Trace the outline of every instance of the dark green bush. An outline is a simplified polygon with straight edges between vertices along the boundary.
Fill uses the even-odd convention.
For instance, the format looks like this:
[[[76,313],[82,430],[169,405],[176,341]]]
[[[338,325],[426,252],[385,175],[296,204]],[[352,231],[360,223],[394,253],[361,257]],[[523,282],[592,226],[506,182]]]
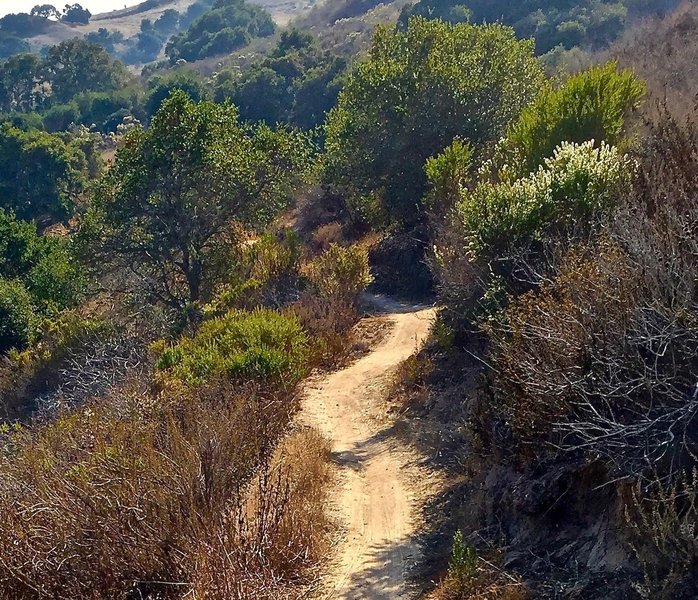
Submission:
[[[264,9],[241,0],[217,0],[213,7],[205,12],[192,23],[188,30],[173,37],[167,45],[165,52],[173,63],[181,59],[193,61],[228,52],[247,44],[252,37],[268,37],[274,33],[275,25],[269,13]]]

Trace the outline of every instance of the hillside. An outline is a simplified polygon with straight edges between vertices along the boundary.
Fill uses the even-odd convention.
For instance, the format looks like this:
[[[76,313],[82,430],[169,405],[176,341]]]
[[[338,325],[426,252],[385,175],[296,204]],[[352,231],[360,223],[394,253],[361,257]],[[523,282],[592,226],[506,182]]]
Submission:
[[[243,0],[150,1],[139,7],[97,16],[81,29],[64,22],[89,17],[80,6],[44,7],[0,22],[0,163],[0,597],[4,600],[322,600],[696,600],[698,591],[698,135],[696,71],[698,18],[695,2],[657,0],[484,2],[343,0],[313,4],[256,4]],[[89,32],[29,54],[18,35],[43,30],[46,37]]]
[[[129,8],[102,14],[93,15],[88,24],[84,25],[71,25],[66,23],[53,21],[47,22],[46,31],[27,39],[33,50],[37,51],[46,46],[51,46],[76,37],[82,37],[88,34],[98,32],[100,28],[105,28],[112,32],[117,32],[130,39],[141,31],[141,23],[145,18],[155,22],[166,10],[176,10],[182,14],[197,0],[162,0],[153,7],[148,7],[146,3]],[[261,0],[256,3],[269,11],[277,24],[284,25],[301,13],[308,10],[314,3],[303,0]]]

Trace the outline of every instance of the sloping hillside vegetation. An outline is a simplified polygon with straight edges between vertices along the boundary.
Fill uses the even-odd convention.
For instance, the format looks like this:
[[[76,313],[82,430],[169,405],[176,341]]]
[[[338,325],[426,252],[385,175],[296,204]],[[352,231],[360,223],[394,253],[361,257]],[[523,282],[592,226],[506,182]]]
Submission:
[[[406,5],[400,16],[400,22],[404,27],[411,16],[442,19],[451,22],[500,22],[512,26],[520,37],[531,37],[535,39],[537,53],[544,54],[558,48],[569,50],[575,47],[595,49],[604,48],[615,39],[628,23],[649,14],[671,10],[678,2],[670,0],[609,2],[598,0],[589,0],[574,3],[566,2],[534,1],[514,3],[502,1],[433,2],[429,0],[421,0],[413,4]]]
[[[609,54],[624,64],[634,69],[636,73],[648,83],[649,106],[658,102],[666,105],[678,118],[692,111],[698,89],[696,69],[696,57],[698,53],[698,45],[696,41],[696,30],[698,26],[698,8],[693,2],[683,2],[674,12],[647,20],[637,26],[630,29],[609,49]]]
[[[401,365],[389,390],[394,414],[380,415],[385,371],[374,354],[361,370],[343,374],[351,389],[362,390],[355,372],[371,372],[371,416],[382,448],[398,435],[419,455],[425,480],[404,485],[424,486],[428,478],[435,495],[422,507],[416,486],[400,505],[413,524],[422,526],[419,555],[413,538],[385,548],[375,539],[365,550],[375,556],[409,555],[414,590],[425,599],[611,599],[612,600],[696,598],[696,410],[698,407],[698,127],[693,116],[694,9],[690,3],[626,29],[636,15],[671,9],[655,3],[437,7],[397,23],[397,5],[319,5],[306,16],[314,32],[289,27],[277,36],[265,10],[237,0],[220,1],[140,26],[161,41],[186,25],[171,41],[168,60],[135,76],[110,54],[123,42],[105,30],[97,40],[68,39],[40,55],[21,53],[0,62],[0,598],[304,599],[319,589],[339,543],[339,525],[327,507],[336,496],[333,461],[354,469],[352,452],[331,452],[327,439],[297,419],[303,385],[367,348],[358,336],[362,295],[366,289],[411,297],[436,306],[407,316],[423,335],[436,312],[428,345]],[[587,49],[590,65],[569,73],[548,74],[541,53],[562,42]],[[267,36],[258,52],[241,52],[238,37]],[[360,34],[337,44],[337,33],[364,23]],[[415,343],[405,330],[397,364]],[[210,78],[200,75],[211,52],[216,67]],[[335,415],[360,424],[367,414]],[[577,31],[574,45],[554,36]],[[362,19],[394,19],[372,28]]]
[[[217,0],[210,10],[194,21],[186,31],[174,37],[167,45],[166,53],[172,62],[182,59],[190,61],[227,53],[246,45],[254,37],[265,37],[274,34],[274,24],[269,14],[259,7],[239,0]]]

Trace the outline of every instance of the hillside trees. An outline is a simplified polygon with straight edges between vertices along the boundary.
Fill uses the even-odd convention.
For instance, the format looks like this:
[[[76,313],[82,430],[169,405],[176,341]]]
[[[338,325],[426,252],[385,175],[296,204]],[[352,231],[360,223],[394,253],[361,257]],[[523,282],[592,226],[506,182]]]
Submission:
[[[174,90],[180,90],[186,93],[192,100],[197,101],[204,99],[205,95],[205,91],[203,83],[194,71],[188,70],[179,70],[174,73],[169,75],[155,75],[148,80],[146,96],[144,100],[144,108],[147,115],[151,117],[157,113],[163,103],[171,94]]]
[[[269,55],[240,74],[227,70],[217,75],[214,96],[217,102],[229,99],[239,108],[241,118],[253,121],[264,121],[270,124],[284,121],[308,130],[324,122],[326,114],[335,104],[345,75],[347,63],[345,59],[330,52],[322,50],[314,37],[294,29],[282,32],[279,42]]]
[[[32,16],[38,16],[46,19],[53,18],[57,20],[61,15],[60,11],[53,5],[49,4],[42,4],[40,5],[36,5],[31,9],[30,14]]]
[[[77,194],[83,190],[88,168],[88,162],[84,151],[75,141],[67,142],[60,137],[36,130],[22,131],[5,123],[0,125],[0,208],[13,210],[19,218],[30,220],[34,219],[49,222],[64,220],[71,214]]]
[[[45,91],[41,89],[41,78],[40,74],[41,60],[37,55],[24,53],[15,55],[0,63],[0,110],[5,112],[16,111],[26,112],[35,109],[44,96]]]
[[[124,84],[126,72],[122,64],[112,59],[103,47],[85,40],[75,38],[61,43],[49,49],[43,65],[46,80],[51,84],[52,95],[57,102],[67,102],[79,92],[90,91],[114,91]]]
[[[176,91],[162,106],[147,131],[136,130],[128,135],[113,167],[99,183],[84,232],[100,241],[103,256],[122,260],[156,298],[170,306],[179,308],[202,299],[211,283],[212,266],[228,248],[235,244],[234,223],[255,226],[267,223],[288,201],[291,188],[308,165],[309,147],[301,135],[261,127],[249,132],[238,124],[236,110],[229,105],[216,105],[210,102],[194,103],[184,92]]]
[[[82,25],[88,24],[92,15],[90,11],[77,2],[73,4],[66,4],[63,13],[62,20],[68,23]]]
[[[217,0],[212,8],[203,14],[192,23],[188,30],[172,38],[166,47],[166,54],[173,63],[180,59],[191,61],[229,52],[245,45],[254,37],[266,37],[272,35],[275,30],[274,22],[268,12],[262,8],[248,3],[243,0]]]
[[[558,46],[567,49],[577,46],[599,48],[606,46],[620,34],[633,16],[650,14],[655,11],[663,10],[678,2],[663,0],[650,0],[638,2],[633,0],[584,0],[580,2],[569,2],[565,0],[534,0],[526,2],[513,3],[505,0],[420,0],[416,3],[406,5],[400,16],[400,24],[405,27],[410,17],[418,16],[455,22],[501,22],[514,28],[518,37],[535,37],[537,53],[544,54]]]
[[[0,30],[0,59],[12,56],[16,54],[29,52],[30,48],[29,44],[23,39],[10,34],[8,34]]]
[[[517,40],[511,29],[498,25],[479,26],[446,24],[442,22],[412,19],[405,33],[378,27],[367,61],[359,64],[340,95],[338,105],[329,114],[326,127],[327,138],[324,180],[347,194],[356,210],[378,219],[413,223],[423,218],[421,206],[427,183],[423,167],[426,159],[440,152],[456,138],[481,146],[498,138],[533,97],[543,81],[542,69],[534,57],[532,42]]]

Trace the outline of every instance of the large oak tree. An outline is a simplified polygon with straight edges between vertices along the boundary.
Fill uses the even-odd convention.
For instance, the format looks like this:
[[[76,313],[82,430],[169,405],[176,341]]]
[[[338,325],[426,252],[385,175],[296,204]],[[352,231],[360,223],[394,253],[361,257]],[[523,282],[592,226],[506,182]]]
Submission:
[[[91,208],[85,220],[84,232],[99,239],[104,257],[118,257],[160,301],[178,309],[205,298],[205,283],[210,282],[212,266],[226,247],[236,243],[233,233],[235,223],[254,228],[267,223],[290,201],[292,190],[309,163],[310,151],[306,138],[298,134],[262,126],[250,131],[239,124],[235,107],[208,102],[195,103],[183,91],[175,91],[156,114],[148,130],[137,129],[126,137],[114,164],[98,185]]]

